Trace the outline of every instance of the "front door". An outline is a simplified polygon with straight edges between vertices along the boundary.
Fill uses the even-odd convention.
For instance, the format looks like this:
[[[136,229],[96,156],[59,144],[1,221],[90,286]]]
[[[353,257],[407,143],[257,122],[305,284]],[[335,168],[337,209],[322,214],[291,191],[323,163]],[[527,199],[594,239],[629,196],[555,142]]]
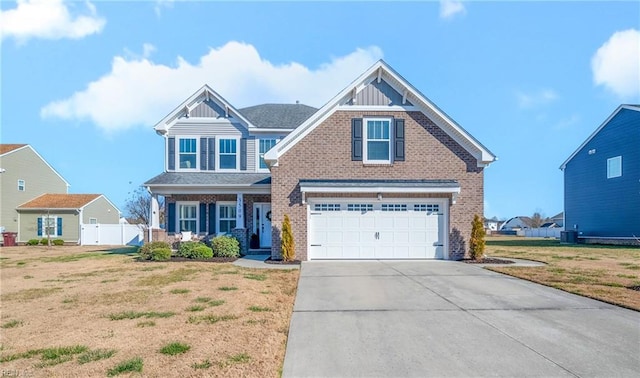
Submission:
[[[255,203],[254,206],[254,233],[259,236],[260,246],[262,248],[271,248],[272,233],[271,232],[271,205],[266,203]]]

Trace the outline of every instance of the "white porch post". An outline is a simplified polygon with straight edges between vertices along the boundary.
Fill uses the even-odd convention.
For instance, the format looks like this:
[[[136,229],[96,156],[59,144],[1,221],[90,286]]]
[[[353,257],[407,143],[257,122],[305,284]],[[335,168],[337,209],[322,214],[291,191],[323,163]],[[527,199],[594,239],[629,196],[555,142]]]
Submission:
[[[149,242],[153,241],[152,238],[152,234],[153,234],[152,230],[160,228],[159,215],[159,210],[158,195],[153,193],[151,195],[150,207],[149,230],[148,228],[149,238]]]
[[[237,193],[236,214],[236,228],[240,229],[244,229],[244,213],[243,198],[243,194],[241,193]]]

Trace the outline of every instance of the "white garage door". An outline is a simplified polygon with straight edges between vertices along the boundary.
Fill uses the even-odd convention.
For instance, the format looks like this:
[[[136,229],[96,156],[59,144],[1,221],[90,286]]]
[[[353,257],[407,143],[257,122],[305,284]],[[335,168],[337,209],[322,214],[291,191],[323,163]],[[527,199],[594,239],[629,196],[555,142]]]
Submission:
[[[444,258],[445,214],[447,207],[443,202],[396,202],[392,203],[378,202],[341,202],[324,200],[320,202],[310,202],[309,223],[309,259],[409,259]]]

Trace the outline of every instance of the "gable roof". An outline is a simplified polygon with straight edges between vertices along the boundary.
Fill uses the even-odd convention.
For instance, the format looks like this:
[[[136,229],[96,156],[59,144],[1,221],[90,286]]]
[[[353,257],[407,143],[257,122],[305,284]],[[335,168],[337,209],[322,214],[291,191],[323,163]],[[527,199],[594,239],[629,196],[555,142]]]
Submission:
[[[263,104],[239,109],[240,112],[254,125],[259,128],[288,129],[295,129],[319,109],[302,104]]]
[[[622,104],[582,143],[569,157],[568,159],[563,162],[559,169],[564,170],[566,166],[586,145],[607,125],[618,113],[624,109],[640,112],[640,105],[632,104]]]
[[[337,110],[340,105],[345,104],[353,98],[353,94],[359,92],[375,79],[384,80],[393,87],[418,109],[428,116],[438,126],[477,159],[479,166],[486,166],[496,160],[496,156],[440,109],[425,96],[394,70],[383,60],[379,60],[303,123],[263,156],[269,165],[277,165],[278,159],[294,145],[303,138]]]
[[[81,209],[103,195],[99,194],[44,194],[19,206],[18,209]]]
[[[248,128],[256,127],[250,122],[242,114],[225,99],[207,85],[205,84],[197,91],[177,107],[154,126],[154,130],[159,134],[164,134],[182,114],[191,110],[201,103],[208,100],[212,100],[218,103],[230,115],[232,115]]]
[[[68,187],[71,185],[49,164],[31,145],[27,144],[0,144],[0,156],[4,156],[9,154],[20,150],[26,148],[30,149],[35,155],[43,161],[45,165],[51,169],[66,185]],[[6,167],[0,167],[2,169],[6,169]]]
[[[4,155],[5,154],[21,148],[27,146],[27,144],[0,144],[0,155]]]

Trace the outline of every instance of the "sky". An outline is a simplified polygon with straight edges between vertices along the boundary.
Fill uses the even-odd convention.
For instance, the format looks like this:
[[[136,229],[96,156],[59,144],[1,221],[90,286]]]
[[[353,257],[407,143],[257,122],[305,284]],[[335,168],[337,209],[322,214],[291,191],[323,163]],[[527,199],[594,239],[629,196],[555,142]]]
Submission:
[[[485,170],[485,216],[503,219],[538,212],[548,217],[563,211],[563,175],[558,166],[622,103],[640,104],[640,2],[634,1],[531,1],[296,2],[110,1],[4,0],[0,2],[0,143],[30,143],[70,184],[69,193],[103,193],[122,211],[135,188],[163,171],[163,138],[154,133],[153,126],[206,83],[238,108],[265,103],[302,103],[319,108],[380,58],[385,61],[499,158]]]

